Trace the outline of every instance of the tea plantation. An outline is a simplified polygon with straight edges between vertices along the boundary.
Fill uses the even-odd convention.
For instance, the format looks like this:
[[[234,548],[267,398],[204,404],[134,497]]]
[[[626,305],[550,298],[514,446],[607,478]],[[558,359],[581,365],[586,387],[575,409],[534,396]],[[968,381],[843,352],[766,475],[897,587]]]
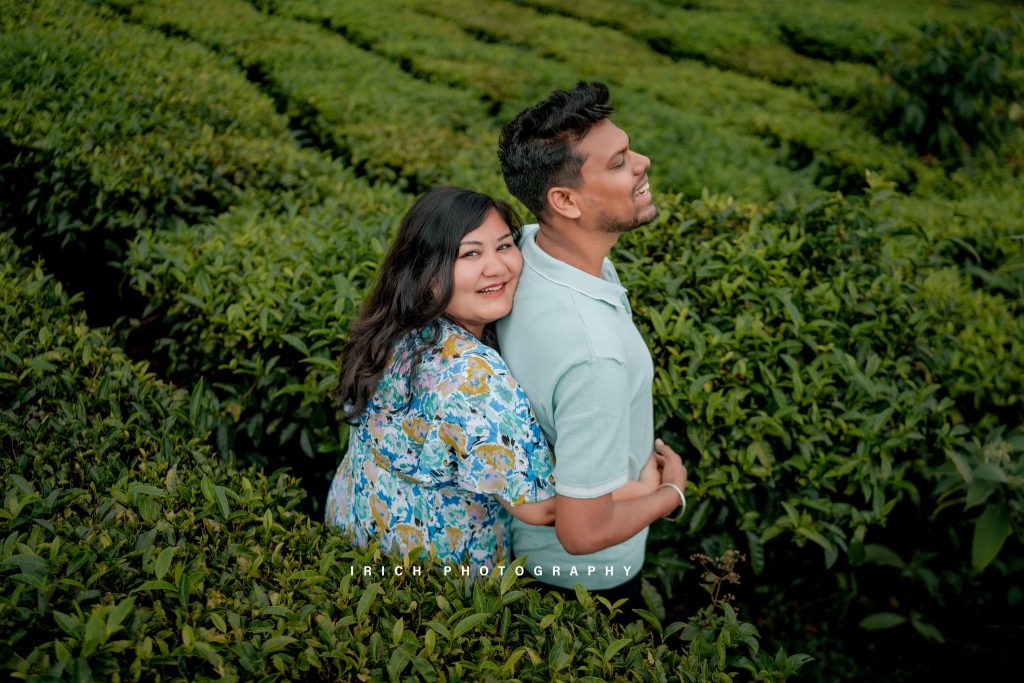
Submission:
[[[1024,8],[1014,2],[695,0],[375,0],[0,0],[0,676],[16,680],[466,680],[821,681],[977,679],[1011,666],[1024,636]],[[659,220],[623,238],[612,254],[654,359],[656,431],[683,455],[691,476],[687,517],[652,527],[642,608],[613,621],[619,608],[584,592],[567,601],[514,570],[469,581],[413,557],[395,571],[376,548],[355,548],[319,523],[329,479],[344,453],[347,434],[329,401],[339,351],[398,221],[418,193],[438,184],[457,184],[506,197],[495,154],[498,131],[520,108],[581,79],[607,82],[633,147],[649,156]]]

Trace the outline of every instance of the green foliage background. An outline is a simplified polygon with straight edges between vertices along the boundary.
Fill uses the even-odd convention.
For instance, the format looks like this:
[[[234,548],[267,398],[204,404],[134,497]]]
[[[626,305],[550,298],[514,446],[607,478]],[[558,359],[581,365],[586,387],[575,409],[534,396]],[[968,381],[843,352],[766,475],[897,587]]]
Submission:
[[[302,0],[3,0],[0,4],[0,321],[0,470],[3,474],[0,667],[14,678],[327,678],[720,680],[724,678],[850,680],[995,671],[1021,641],[1024,397],[1024,131],[1024,31],[1010,4],[989,3],[697,0],[467,2]],[[316,521],[347,436],[328,401],[338,352],[398,220],[418,192],[443,182],[505,195],[493,151],[502,122],[549,92],[588,78],[608,82],[633,147],[649,155],[660,219],[623,239],[613,254],[656,362],[656,426],[691,467],[691,511],[682,523],[654,525],[648,565],[647,608],[629,628],[608,621],[609,605],[538,593],[527,579],[352,576],[344,568],[382,563],[376,549],[353,549]],[[704,574],[689,557],[744,551],[736,608],[703,598]]]

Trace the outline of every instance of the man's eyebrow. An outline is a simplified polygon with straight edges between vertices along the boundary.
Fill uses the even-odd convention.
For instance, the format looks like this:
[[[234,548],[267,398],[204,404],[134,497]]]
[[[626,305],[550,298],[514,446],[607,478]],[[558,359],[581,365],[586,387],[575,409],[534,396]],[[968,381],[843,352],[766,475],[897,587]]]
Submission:
[[[613,163],[616,159],[624,155],[628,152],[629,148],[629,141],[628,137],[625,146],[620,149],[610,156],[609,160],[609,164]]]

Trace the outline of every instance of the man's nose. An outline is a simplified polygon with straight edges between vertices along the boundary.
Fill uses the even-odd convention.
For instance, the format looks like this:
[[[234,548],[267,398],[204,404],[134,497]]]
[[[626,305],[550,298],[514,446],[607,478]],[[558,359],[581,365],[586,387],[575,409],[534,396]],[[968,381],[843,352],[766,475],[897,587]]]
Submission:
[[[650,167],[651,163],[650,159],[644,155],[636,152],[637,162],[637,171],[636,171],[638,175],[646,171]]]

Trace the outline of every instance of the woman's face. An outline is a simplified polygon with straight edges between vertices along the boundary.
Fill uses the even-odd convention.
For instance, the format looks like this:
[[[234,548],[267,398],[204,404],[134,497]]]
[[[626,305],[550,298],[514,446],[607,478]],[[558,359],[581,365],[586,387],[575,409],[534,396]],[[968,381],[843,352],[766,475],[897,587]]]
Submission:
[[[463,237],[454,266],[452,296],[445,313],[450,318],[464,327],[477,337],[481,337],[485,325],[507,315],[511,310],[514,296],[523,265],[522,256],[515,244],[509,227],[497,212],[491,208],[481,224]]]

